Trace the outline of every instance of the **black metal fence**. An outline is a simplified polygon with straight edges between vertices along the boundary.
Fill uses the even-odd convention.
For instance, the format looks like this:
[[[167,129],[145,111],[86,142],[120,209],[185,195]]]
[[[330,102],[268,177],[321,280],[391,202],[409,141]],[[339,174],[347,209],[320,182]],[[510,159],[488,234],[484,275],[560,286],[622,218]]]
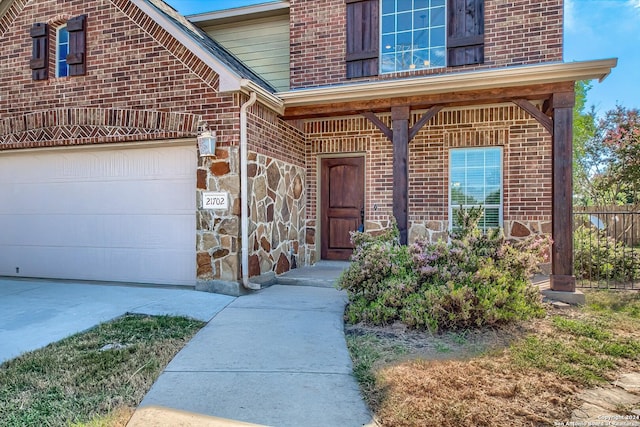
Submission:
[[[617,206],[611,207],[590,207],[578,208],[574,210],[574,271],[577,281],[577,286],[587,288],[632,289],[640,290],[640,213],[630,208]]]

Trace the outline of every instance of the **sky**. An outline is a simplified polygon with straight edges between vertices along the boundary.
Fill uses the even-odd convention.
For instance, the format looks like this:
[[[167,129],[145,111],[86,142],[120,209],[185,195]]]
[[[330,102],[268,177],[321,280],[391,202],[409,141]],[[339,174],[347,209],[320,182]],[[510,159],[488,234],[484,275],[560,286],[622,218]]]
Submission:
[[[587,95],[587,106],[593,105],[600,116],[618,104],[630,108],[640,108],[640,0],[565,0],[565,37],[564,58],[566,62],[613,58],[618,58],[618,65],[602,83],[593,82],[593,86]],[[165,0],[182,14],[186,15],[262,3],[265,0]]]

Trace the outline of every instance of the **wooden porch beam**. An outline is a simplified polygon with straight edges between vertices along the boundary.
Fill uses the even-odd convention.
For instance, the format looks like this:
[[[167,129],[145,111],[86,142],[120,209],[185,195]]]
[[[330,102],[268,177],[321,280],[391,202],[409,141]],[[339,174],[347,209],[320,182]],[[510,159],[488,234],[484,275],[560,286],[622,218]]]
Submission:
[[[401,98],[385,98],[347,102],[334,101],[328,102],[321,102],[310,105],[285,106],[283,117],[286,120],[327,117],[339,115],[356,115],[365,112],[387,112],[395,106],[410,105],[412,110],[428,109],[435,105],[441,105],[445,107],[457,107],[508,102],[518,99],[537,100],[547,99],[554,93],[564,92],[572,90],[573,86],[572,82],[564,83],[545,85],[539,85],[523,87],[511,87],[489,90],[446,93],[423,96],[408,96]]]
[[[529,101],[525,99],[519,99],[511,101],[527,112],[533,117],[553,136],[554,134],[554,128],[552,119],[545,114]]]
[[[384,124],[373,112],[369,111],[370,112],[364,112],[361,114],[365,117],[373,124],[393,143],[393,131]]]
[[[409,141],[411,141],[419,132],[422,128],[427,123],[445,107],[441,105],[436,105],[427,110],[423,116],[419,119],[409,131]]]

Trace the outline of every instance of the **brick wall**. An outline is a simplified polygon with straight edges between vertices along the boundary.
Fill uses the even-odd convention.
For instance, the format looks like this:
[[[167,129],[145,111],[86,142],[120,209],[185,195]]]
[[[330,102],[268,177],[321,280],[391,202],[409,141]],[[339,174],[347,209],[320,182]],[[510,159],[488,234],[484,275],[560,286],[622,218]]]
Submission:
[[[520,237],[533,232],[550,232],[551,210],[551,137],[530,115],[514,105],[499,105],[443,110],[422,129],[410,144],[409,171],[409,216],[411,240],[419,237],[440,238],[448,227],[448,176],[449,152],[450,148],[496,146],[503,146],[504,218],[505,233],[510,237]],[[342,118],[308,121],[305,127],[307,133],[308,197],[307,220],[309,252],[314,251],[319,231],[317,212],[318,177],[317,160],[318,156],[347,153],[366,153],[366,197],[365,214],[366,230],[373,231],[387,227],[393,211],[392,144],[366,118],[354,116]],[[421,117],[422,112],[413,111],[411,125]],[[378,116],[390,127],[390,114]]]
[[[259,104],[255,104],[249,109],[248,120],[248,141],[249,149],[257,153],[276,158],[297,166],[304,166],[305,162],[304,139],[304,135],[301,130],[295,127],[279,118],[277,114],[270,110]],[[243,103],[247,100],[243,95]]]
[[[290,85],[292,89],[339,82],[345,80],[345,66],[346,36],[345,32],[346,18],[346,9],[344,0],[322,0],[318,1],[300,0],[292,0],[290,4],[290,79]]]
[[[386,74],[376,77],[355,80],[382,80],[421,75],[446,73],[474,69],[479,69],[559,61],[563,59],[562,45],[563,35],[563,0],[485,0],[485,63],[481,65],[460,67],[454,67]],[[345,78],[345,43],[346,8],[344,0],[292,0],[290,32],[291,38],[291,88],[299,88],[341,83],[352,81]]]
[[[212,126],[215,122],[221,143],[232,144],[238,140],[238,100],[231,95],[217,95],[218,76],[152,21],[144,16],[131,2],[122,0],[70,1],[45,0],[23,4],[17,1],[12,12],[21,11],[10,24],[6,25],[0,39],[0,107],[0,119],[14,118],[37,111],[92,108],[154,111],[191,114],[204,117]],[[69,18],[87,13],[87,71],[86,76],[55,78],[55,30]],[[49,68],[49,79],[44,81],[32,81],[29,66],[32,48],[28,30],[35,22],[46,22],[50,25]],[[78,143],[107,142],[84,140]],[[34,140],[30,145],[39,145]]]
[[[218,148],[216,157],[199,158],[194,193],[198,202],[197,221],[194,231],[196,249],[197,279],[232,281],[240,277],[240,226],[239,167],[240,107],[248,98],[242,94],[218,94],[218,75],[127,0],[63,1],[55,0],[17,1],[0,21],[0,150],[23,148],[81,145],[192,137],[194,145],[201,117],[217,134]],[[302,219],[296,236],[286,236],[279,230],[277,242],[273,240],[273,270],[292,264],[291,249],[298,250],[298,233],[304,238],[305,199],[303,182],[304,146],[302,133],[259,104],[251,108],[249,134],[255,165],[266,166],[276,162],[287,188],[284,196],[273,199],[279,219],[288,216],[284,205]],[[55,30],[71,17],[87,14],[87,71],[86,76],[55,78]],[[46,22],[50,25],[49,80],[33,82],[29,65],[32,47],[29,29],[36,22]],[[227,191],[232,207],[226,212],[199,209],[202,191]],[[288,203],[288,194],[293,194],[293,201]]]
[[[494,66],[529,64],[559,61],[563,60],[563,0],[485,0],[485,65]]]

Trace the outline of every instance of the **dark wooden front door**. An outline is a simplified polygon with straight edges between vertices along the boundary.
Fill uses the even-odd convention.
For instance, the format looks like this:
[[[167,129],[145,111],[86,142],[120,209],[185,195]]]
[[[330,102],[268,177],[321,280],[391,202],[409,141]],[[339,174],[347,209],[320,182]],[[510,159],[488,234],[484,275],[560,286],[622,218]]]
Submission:
[[[362,216],[364,212],[364,157],[350,157],[346,158],[329,158],[321,160],[321,208],[322,228],[321,255],[322,259],[335,260],[348,260],[352,253],[353,248],[350,238],[350,232],[358,230],[362,222]]]

